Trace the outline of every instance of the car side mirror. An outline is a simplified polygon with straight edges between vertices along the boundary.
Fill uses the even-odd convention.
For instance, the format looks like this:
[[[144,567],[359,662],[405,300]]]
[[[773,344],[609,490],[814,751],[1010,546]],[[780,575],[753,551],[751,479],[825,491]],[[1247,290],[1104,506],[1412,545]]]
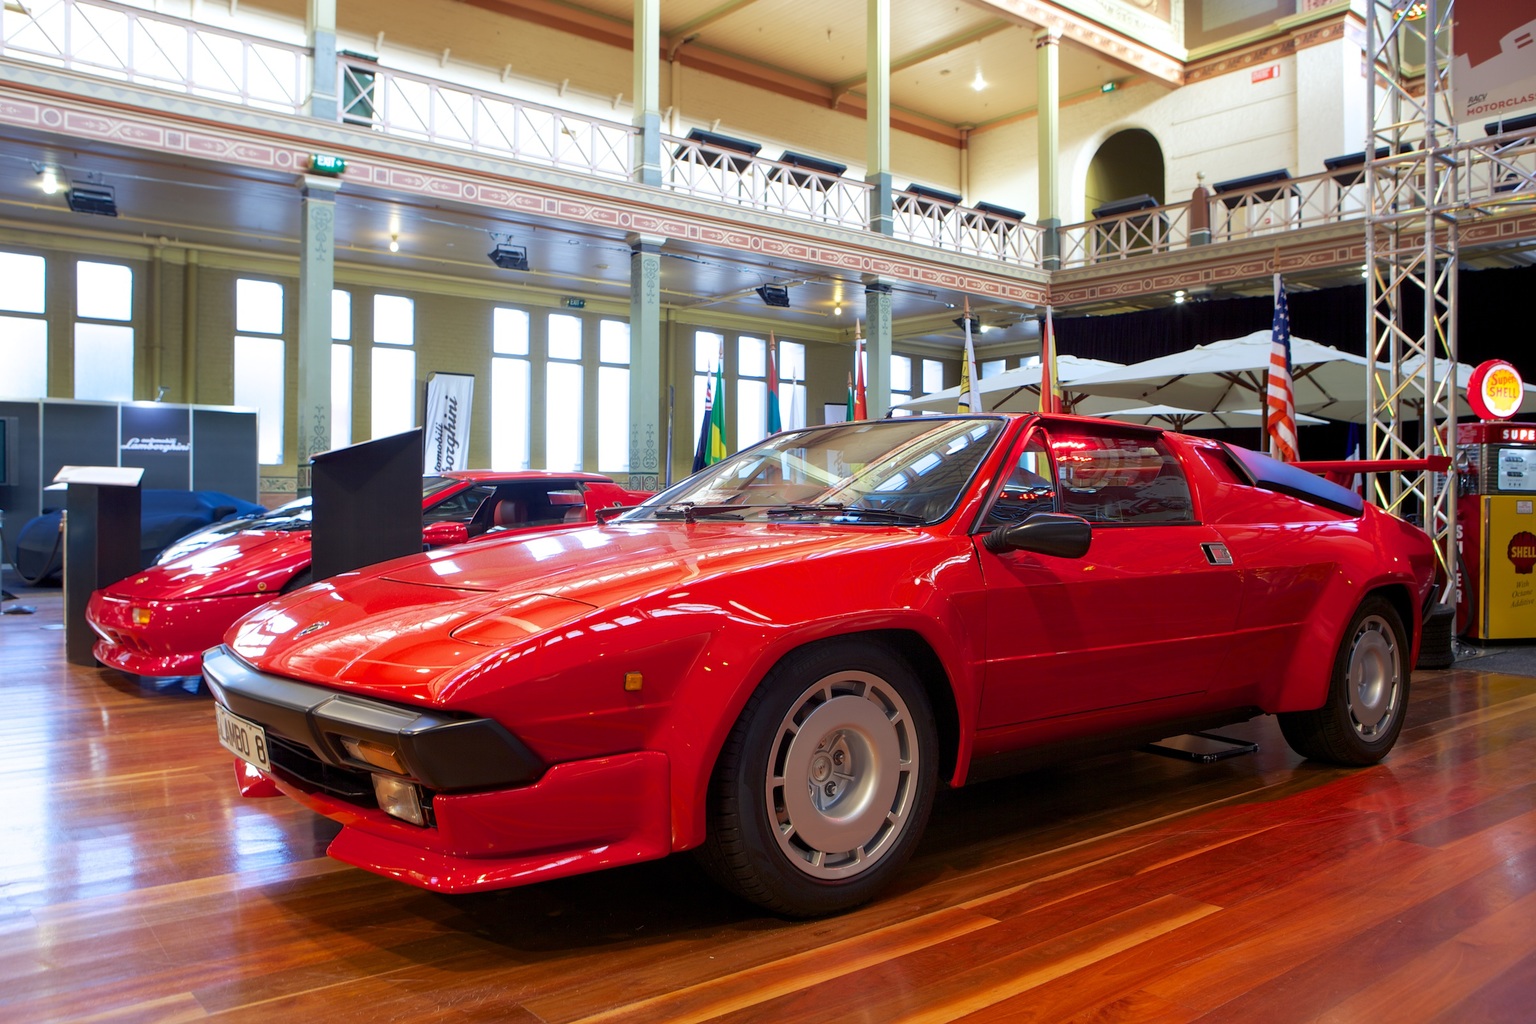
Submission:
[[[442,521],[425,526],[423,532],[423,540],[426,547],[435,547],[461,543],[468,541],[468,529],[466,524],[453,521]]]
[[[998,527],[986,535],[982,542],[989,551],[999,554],[1015,550],[1066,558],[1079,558],[1087,553],[1091,544],[1092,529],[1089,523],[1081,517],[1066,514],[1041,512],[1030,516],[1022,522]]]

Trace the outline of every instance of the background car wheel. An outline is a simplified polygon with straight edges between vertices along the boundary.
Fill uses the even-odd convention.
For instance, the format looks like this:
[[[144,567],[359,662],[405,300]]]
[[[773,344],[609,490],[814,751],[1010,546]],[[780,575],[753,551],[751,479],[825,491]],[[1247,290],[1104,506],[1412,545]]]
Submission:
[[[1367,765],[1376,763],[1392,748],[1402,728],[1410,686],[1409,644],[1400,617],[1392,605],[1380,596],[1370,596],[1360,605],[1345,634],[1334,664],[1327,700],[1323,707],[1312,711],[1283,713],[1278,716],[1283,735],[1293,750],[1305,757],[1346,765]]]
[[[721,883],[754,903],[789,916],[807,917],[841,911],[870,899],[906,863],[927,822],[936,785],[937,736],[929,700],[907,663],[869,641],[845,641],[807,647],[790,655],[773,670],[750,699],[723,749],[709,790],[709,836],[699,853],[705,866]]]

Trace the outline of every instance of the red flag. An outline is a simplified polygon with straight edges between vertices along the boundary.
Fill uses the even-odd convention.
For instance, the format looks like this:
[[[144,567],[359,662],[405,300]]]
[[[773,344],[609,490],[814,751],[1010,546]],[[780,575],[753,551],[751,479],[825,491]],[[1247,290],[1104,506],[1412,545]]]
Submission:
[[[1281,277],[1278,273],[1274,277],[1274,311],[1272,323],[1272,343],[1266,395],[1267,415],[1267,430],[1271,455],[1282,461],[1293,462],[1297,460],[1298,447],[1291,362],[1290,329],[1287,297]]]
[[[854,420],[864,420],[868,419],[867,397],[864,370],[864,349],[862,339],[856,338],[855,365]]]
[[[1048,306],[1042,327],[1041,344],[1041,371],[1039,412],[1054,413],[1062,412],[1065,408],[1057,372],[1057,357],[1052,318],[1051,307]]]

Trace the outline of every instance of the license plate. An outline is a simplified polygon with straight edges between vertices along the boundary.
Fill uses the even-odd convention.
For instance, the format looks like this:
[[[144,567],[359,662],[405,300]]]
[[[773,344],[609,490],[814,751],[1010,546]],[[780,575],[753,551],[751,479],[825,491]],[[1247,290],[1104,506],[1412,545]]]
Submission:
[[[261,770],[270,770],[265,732],[262,727],[232,714],[221,705],[215,704],[219,743],[228,750]]]

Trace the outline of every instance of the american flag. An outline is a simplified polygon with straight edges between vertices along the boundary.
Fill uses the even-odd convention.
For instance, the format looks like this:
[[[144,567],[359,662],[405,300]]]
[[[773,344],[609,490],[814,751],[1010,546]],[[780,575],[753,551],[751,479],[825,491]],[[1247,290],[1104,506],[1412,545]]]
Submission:
[[[1267,429],[1271,455],[1282,461],[1296,462],[1298,449],[1291,362],[1290,325],[1286,292],[1280,274],[1274,277],[1274,311],[1272,325],[1272,343],[1267,386]]]

